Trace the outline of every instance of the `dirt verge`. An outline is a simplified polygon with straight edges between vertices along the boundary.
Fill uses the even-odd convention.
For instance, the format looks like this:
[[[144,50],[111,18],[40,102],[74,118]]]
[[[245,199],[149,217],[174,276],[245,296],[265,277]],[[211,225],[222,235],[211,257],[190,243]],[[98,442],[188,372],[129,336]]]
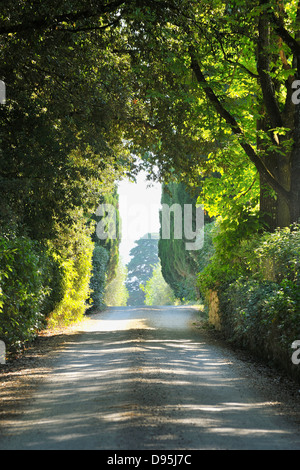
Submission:
[[[8,425],[10,420],[15,418],[22,413],[23,407],[30,398],[40,382],[48,375],[52,368],[53,362],[59,351],[63,349],[64,345],[78,334],[82,323],[78,323],[69,327],[53,329],[48,329],[40,332],[37,338],[19,357],[7,361],[5,365],[0,365],[0,429]]]

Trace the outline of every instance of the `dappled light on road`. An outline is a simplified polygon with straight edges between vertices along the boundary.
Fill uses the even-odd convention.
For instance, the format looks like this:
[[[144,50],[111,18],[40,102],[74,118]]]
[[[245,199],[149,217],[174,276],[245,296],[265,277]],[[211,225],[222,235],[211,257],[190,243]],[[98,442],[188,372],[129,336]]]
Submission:
[[[86,322],[83,333],[67,343],[56,363],[53,372],[35,397],[35,406],[29,406],[22,420],[16,420],[11,427],[11,440],[6,441],[6,448],[14,448],[16,440],[23,449],[259,449],[296,447],[292,431],[284,427],[278,416],[273,413],[273,405],[252,394],[245,377],[237,374],[232,364],[217,348],[207,344],[197,330],[188,328],[195,314],[194,310],[180,309],[180,322],[172,319],[173,308],[160,310],[166,317],[158,320],[159,310],[148,308],[147,315],[137,309],[113,309]],[[169,328],[157,327],[163,322],[168,324]]]

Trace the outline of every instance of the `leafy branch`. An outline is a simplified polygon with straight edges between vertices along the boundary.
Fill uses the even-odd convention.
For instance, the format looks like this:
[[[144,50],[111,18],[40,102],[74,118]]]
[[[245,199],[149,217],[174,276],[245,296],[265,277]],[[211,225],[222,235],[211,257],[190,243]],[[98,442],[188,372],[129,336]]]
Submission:
[[[255,166],[256,166],[257,170],[265,176],[266,180],[275,191],[280,193],[284,198],[288,200],[291,194],[280,184],[278,182],[270,171],[259,157],[252,146],[247,142],[246,142],[244,133],[233,115],[228,112],[223,105],[212,89],[208,84],[206,79],[200,67],[196,57],[195,51],[190,46],[191,67],[199,84],[201,85],[208,99],[214,107],[218,114],[224,119],[231,129],[234,134],[239,137],[239,142],[241,146]]]

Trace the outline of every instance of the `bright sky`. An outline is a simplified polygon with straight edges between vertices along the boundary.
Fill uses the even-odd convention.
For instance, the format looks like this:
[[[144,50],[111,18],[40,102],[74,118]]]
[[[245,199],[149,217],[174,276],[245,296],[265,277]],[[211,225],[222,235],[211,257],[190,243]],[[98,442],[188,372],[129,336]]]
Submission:
[[[137,178],[137,183],[133,183],[126,180],[121,181],[118,185],[119,199],[119,208],[122,225],[122,238],[120,246],[120,256],[124,264],[127,264],[130,259],[129,252],[134,245],[134,241],[137,240],[149,232],[155,233],[159,233],[159,214],[161,195],[161,185],[158,183],[151,183],[146,180],[146,174],[141,171]]]

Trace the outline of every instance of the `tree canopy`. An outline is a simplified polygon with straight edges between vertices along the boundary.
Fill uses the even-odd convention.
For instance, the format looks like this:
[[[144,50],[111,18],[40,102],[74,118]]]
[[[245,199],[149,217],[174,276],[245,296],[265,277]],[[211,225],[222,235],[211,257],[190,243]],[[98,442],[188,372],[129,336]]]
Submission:
[[[300,6],[298,0],[236,0],[203,2],[198,0],[102,0],[8,0],[0,6],[0,80],[6,84],[6,104],[0,104],[0,240],[2,265],[0,269],[0,309],[8,317],[7,330],[0,333],[10,338],[15,326],[29,328],[19,338],[28,338],[42,313],[45,318],[52,310],[59,320],[67,310],[71,319],[85,310],[90,291],[90,278],[97,263],[103,279],[111,281],[117,271],[118,242],[110,241],[96,250],[91,223],[99,202],[114,196],[115,183],[125,175],[133,178],[140,168],[146,169],[152,177],[166,184],[184,184],[191,192],[191,197],[202,204],[210,217],[217,217],[221,235],[214,266],[217,270],[222,244],[230,255],[241,240],[264,229],[274,232],[277,227],[289,227],[300,220],[300,108],[299,104],[300,56],[299,30]],[[29,271],[37,273],[28,287],[17,266],[23,255]],[[162,263],[162,273],[166,272],[167,263]],[[14,345],[20,341],[13,333]],[[9,303],[13,291],[15,303]],[[186,257],[179,264],[184,265]]]
[[[171,1],[165,11],[165,22],[149,6],[140,8],[135,21],[128,25],[139,59],[135,68],[139,85],[139,99],[146,111],[146,119],[139,135],[141,148],[147,150],[145,161],[158,166],[160,174],[171,176],[175,168],[182,178],[198,180],[198,176],[217,171],[222,175],[218,184],[232,201],[232,207],[239,206],[241,211],[247,210],[246,203],[250,203],[254,212],[259,201],[262,218],[269,228],[288,225],[299,219],[299,107],[292,101],[293,81],[299,78],[299,46],[298,42],[299,10],[297,1],[287,2],[259,0],[250,3],[243,0],[224,2],[218,0],[207,3]],[[207,184],[202,199],[210,205],[212,185]],[[133,29],[139,30],[137,34],[133,35]],[[222,211],[222,203],[217,210]]]
[[[130,90],[131,72],[127,56],[115,54],[114,49],[123,48],[123,40],[119,30],[99,26],[106,20],[99,16],[102,11],[98,6],[98,15],[95,21],[89,2],[45,2],[8,2],[0,12],[1,76],[7,87],[7,105],[0,108],[1,144],[0,168],[1,188],[1,223],[25,226],[34,238],[52,237],[54,220],[68,221],[69,211],[77,207],[92,214],[101,194],[109,191],[118,176],[131,167],[122,143],[121,121],[125,124],[130,111],[128,105]],[[87,20],[96,22],[95,30],[84,26]],[[111,9],[103,8],[103,15]]]
[[[241,211],[245,211],[246,203],[250,201],[252,213],[256,211],[259,201],[261,214],[270,228],[287,225],[299,219],[299,124],[298,107],[292,100],[292,85],[299,76],[299,47],[298,40],[299,10],[297,1],[257,0],[250,4],[244,0],[200,2],[154,0],[108,1],[97,4],[89,0],[53,2],[37,1],[7,2],[1,11],[0,28],[2,63],[1,77],[7,85],[8,107],[1,107],[2,147],[5,156],[1,166],[2,187],[19,196],[12,197],[5,207],[11,206],[11,213],[23,213],[33,227],[33,219],[38,219],[45,230],[57,214],[61,215],[67,205],[88,204],[96,191],[91,182],[107,185],[109,177],[116,176],[121,167],[123,173],[130,160],[125,148],[143,155],[144,164],[152,170],[158,168],[158,176],[170,177],[175,171],[182,179],[197,180],[200,175],[218,171],[222,175],[218,183]],[[213,183],[206,186],[202,199],[210,205]],[[28,201],[28,193],[41,195],[39,202]]]

